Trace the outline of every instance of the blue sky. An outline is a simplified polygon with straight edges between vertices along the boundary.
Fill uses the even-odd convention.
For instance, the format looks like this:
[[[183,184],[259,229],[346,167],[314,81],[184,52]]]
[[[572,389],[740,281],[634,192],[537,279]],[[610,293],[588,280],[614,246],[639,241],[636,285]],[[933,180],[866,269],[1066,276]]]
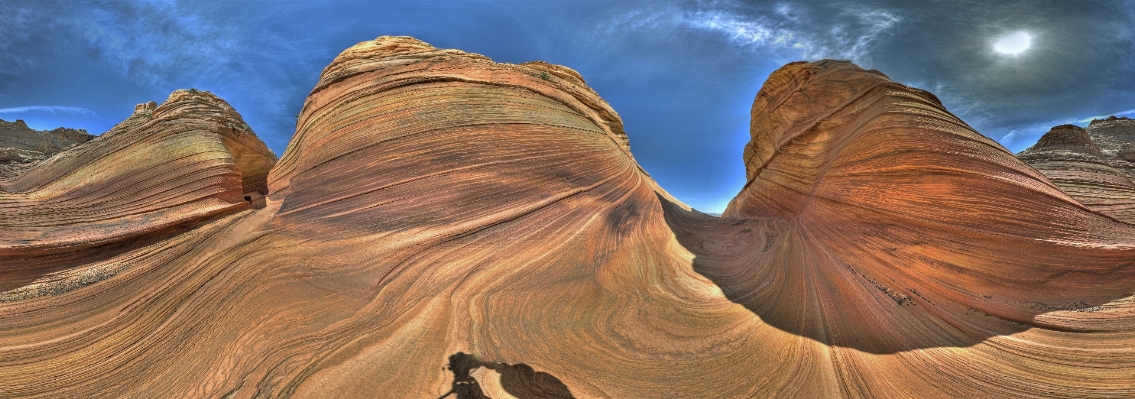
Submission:
[[[294,130],[295,116],[325,65],[347,46],[383,35],[411,35],[435,45],[483,54],[503,63],[541,60],[573,67],[622,115],[636,159],[669,192],[702,211],[719,212],[745,182],[741,151],[748,138],[748,115],[753,97],[771,71],[789,61],[829,58],[849,59],[865,67],[881,70],[896,81],[935,92],[950,111],[1015,152],[1025,149],[1054,124],[1085,123],[1094,117],[1135,113],[1135,1],[686,1],[330,1],[305,3],[286,1],[42,1],[6,0],[0,4],[0,120],[22,119],[35,128],[73,127],[99,134],[130,115],[135,103],[164,100],[172,90],[191,87],[214,92],[231,103],[272,150],[282,154]],[[1016,55],[993,52],[995,40],[1022,30],[1030,35],[1030,48]]]

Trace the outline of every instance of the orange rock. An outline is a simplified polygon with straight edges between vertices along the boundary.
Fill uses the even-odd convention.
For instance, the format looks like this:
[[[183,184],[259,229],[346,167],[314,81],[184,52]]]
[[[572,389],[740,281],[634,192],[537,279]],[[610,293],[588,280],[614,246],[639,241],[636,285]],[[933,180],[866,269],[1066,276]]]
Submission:
[[[96,139],[39,162],[13,176],[0,178],[0,253],[0,282],[9,287],[27,282],[44,273],[64,269],[90,258],[100,258],[107,247],[133,246],[132,242],[154,239],[170,234],[172,229],[249,208],[243,193],[265,189],[267,172],[276,158],[247,128],[237,113],[223,101],[210,94],[193,91],[175,91],[162,106],[133,116]],[[18,297],[38,295],[26,290],[9,293]]]
[[[271,158],[240,128],[230,109],[201,93],[180,92],[149,115],[134,116],[100,139],[72,150],[74,162],[45,162],[1,186],[13,199],[49,182],[99,194],[85,204],[129,203],[131,187],[159,186],[168,203],[138,202],[182,217],[181,228],[138,227],[142,240],[74,218],[35,216],[25,226],[62,237],[112,237],[64,251],[53,242],[24,279],[0,278],[0,396],[98,397],[422,397],[498,395],[562,397],[1107,397],[1135,395],[1135,325],[1130,288],[1135,280],[1135,228],[1088,210],[1011,154],[948,113],[932,95],[843,62],[792,63],[772,74],[753,105],[752,139],[745,152],[749,182],[720,219],[692,211],[665,193],[634,161],[618,115],[570,69],[540,62],[513,65],[403,37],[383,37],[348,48],[327,67],[305,104],[292,143],[267,177],[268,196],[261,210],[239,204],[238,196],[260,186],[248,179]],[[82,217],[141,219],[91,204]],[[99,172],[130,183],[103,192]],[[15,204],[51,204],[40,195]],[[12,252],[29,252],[32,244],[13,243]],[[231,141],[252,149],[243,159]]]

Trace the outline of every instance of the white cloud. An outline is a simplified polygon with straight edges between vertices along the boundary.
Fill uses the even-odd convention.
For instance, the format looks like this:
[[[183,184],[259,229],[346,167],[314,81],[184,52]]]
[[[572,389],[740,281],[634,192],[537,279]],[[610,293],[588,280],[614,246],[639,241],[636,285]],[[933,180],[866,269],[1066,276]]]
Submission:
[[[810,41],[806,38],[798,38],[798,34],[790,28],[781,27],[782,22],[760,16],[752,17],[744,17],[728,12],[720,10],[711,10],[690,13],[681,20],[682,24],[691,28],[719,33],[725,36],[730,42],[744,47],[757,48],[763,47],[794,48],[804,48],[809,47],[803,43]]]
[[[1081,123],[1088,123],[1096,119],[1103,119],[1109,116],[1122,116],[1131,114],[1135,114],[1135,109],[1131,109],[1112,113],[1105,115],[1098,115],[1082,119],[1077,122]]]
[[[885,10],[859,6],[845,8],[841,15],[846,22],[842,24],[836,24],[830,29],[831,40],[817,40],[817,42],[834,45],[834,48],[824,48],[823,51],[842,55],[849,59],[855,60],[863,58],[869,50],[870,45],[900,22],[901,18],[897,15]]]
[[[230,61],[232,56],[240,53],[240,46],[233,37],[238,37],[232,27],[221,27],[189,10],[181,9],[174,1],[156,2],[144,3],[118,3],[111,7],[89,9],[85,18],[73,18],[68,21],[73,32],[98,51],[104,61],[120,68],[126,73],[152,84],[173,78],[175,74],[190,73],[199,77],[215,75]]]
[[[645,29],[652,29],[665,24],[673,24],[676,20],[679,10],[671,7],[655,10],[647,10],[643,9],[633,10],[600,25],[600,30],[609,35],[615,34],[628,31],[633,31]]]
[[[792,7],[787,4],[781,3],[774,6],[774,11],[779,15],[789,20],[794,21],[798,20],[794,15],[794,11]]]
[[[21,107],[0,108],[0,114],[42,114],[95,117],[95,112],[85,108],[65,106],[23,106]]]
[[[600,30],[608,34],[642,31],[648,32],[679,31],[683,28],[717,34],[730,43],[750,51],[786,51],[797,54],[804,59],[834,58],[851,60],[862,63],[869,60],[868,52],[874,43],[901,22],[902,18],[896,13],[882,9],[861,6],[845,7],[834,16],[834,22],[819,22],[810,20],[789,3],[780,3],[762,12],[743,10],[739,6],[714,3],[708,6],[672,7],[650,10],[634,10],[611,20],[601,26]],[[828,29],[816,29],[825,25]]]

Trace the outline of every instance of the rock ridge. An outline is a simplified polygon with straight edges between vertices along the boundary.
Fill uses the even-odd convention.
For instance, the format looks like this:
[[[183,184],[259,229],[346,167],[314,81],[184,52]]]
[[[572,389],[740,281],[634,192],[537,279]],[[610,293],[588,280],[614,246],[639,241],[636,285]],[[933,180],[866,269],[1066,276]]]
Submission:
[[[16,120],[12,123],[0,119],[0,164],[21,164],[35,162],[52,156],[59,152],[91,140],[96,137],[81,129],[76,130],[61,127],[56,129],[40,131],[29,128],[23,120]],[[4,175],[2,167],[0,167],[0,176]]]
[[[139,107],[145,114],[137,113],[97,138],[0,179],[0,214],[5,216],[0,222],[0,265],[0,281],[9,284],[25,281],[49,272],[83,270],[83,265],[100,256],[98,248],[117,247],[119,251],[178,232],[180,227],[248,209],[250,205],[245,193],[266,189],[266,174],[275,160],[270,151],[247,128],[237,113],[222,100],[210,94],[193,91],[175,91],[160,107],[152,102]]]
[[[1135,120],[1112,117],[1102,120],[1093,120],[1087,128],[1071,125],[1057,125],[1041,137],[1035,145],[1019,153],[1017,157],[1042,173],[1054,184],[1077,201],[1092,210],[1126,223],[1135,223],[1135,162],[1135,135],[1128,136],[1128,132],[1135,134]]]

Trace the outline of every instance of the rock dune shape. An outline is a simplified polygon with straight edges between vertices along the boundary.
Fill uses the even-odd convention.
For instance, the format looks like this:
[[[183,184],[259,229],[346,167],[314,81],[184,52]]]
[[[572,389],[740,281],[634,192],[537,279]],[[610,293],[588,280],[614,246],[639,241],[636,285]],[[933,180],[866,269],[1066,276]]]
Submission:
[[[1135,132],[1128,138],[1121,134],[1107,134],[1109,128],[1099,129],[1100,124],[1094,123],[1088,127],[1096,131],[1094,135],[1076,125],[1063,125],[1054,127],[1039,140],[1037,144],[1016,156],[1041,172],[1063,191],[1091,209],[1127,223],[1135,223],[1135,183],[1130,179],[1135,178],[1135,157],[1129,157],[1135,155]],[[1097,140],[1108,143],[1107,153],[1093,142]]]
[[[133,116],[90,142],[71,148],[20,171],[16,175],[0,179],[0,270],[0,301],[65,291],[98,281],[133,263],[125,260],[116,265],[93,262],[148,241],[167,237],[173,230],[218,215],[249,209],[251,196],[256,190],[266,191],[266,175],[276,159],[227,103],[208,93],[177,90],[160,108],[152,103],[140,105]],[[51,275],[50,288],[39,281]]]
[[[945,110],[934,96],[846,62],[791,63],[773,73],[753,102],[751,140],[744,150],[748,181],[720,219],[693,210],[668,195],[635,162],[618,116],[572,69],[540,62],[513,65],[403,37],[383,37],[348,48],[328,66],[303,106],[292,142],[277,163],[225,103],[206,93],[179,91],[159,107],[146,106],[110,132],[0,182],[0,214],[5,220],[0,278],[0,397],[556,397],[598,398],[873,397],[1135,397],[1135,227],[1097,212]],[[267,192],[259,206],[241,198]],[[1077,151],[1090,145],[1058,142]]]

